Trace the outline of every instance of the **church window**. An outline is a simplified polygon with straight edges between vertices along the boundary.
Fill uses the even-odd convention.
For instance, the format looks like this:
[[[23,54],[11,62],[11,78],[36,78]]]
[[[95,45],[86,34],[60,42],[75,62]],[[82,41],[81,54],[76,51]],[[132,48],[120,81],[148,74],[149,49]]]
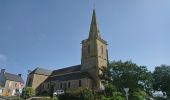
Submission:
[[[60,90],[62,87],[62,83],[60,83]]]
[[[81,84],[81,80],[79,80],[79,87],[81,87],[82,83]]]
[[[103,46],[101,46],[101,54],[103,57]]]
[[[67,88],[67,84],[65,82],[64,84],[64,88],[66,89]]]
[[[68,88],[70,88],[70,82],[68,82]]]
[[[42,84],[41,87],[44,88],[44,84]]]
[[[48,90],[50,88],[50,84],[48,84],[47,88],[48,86]]]
[[[90,44],[88,47],[88,54],[90,54]]]

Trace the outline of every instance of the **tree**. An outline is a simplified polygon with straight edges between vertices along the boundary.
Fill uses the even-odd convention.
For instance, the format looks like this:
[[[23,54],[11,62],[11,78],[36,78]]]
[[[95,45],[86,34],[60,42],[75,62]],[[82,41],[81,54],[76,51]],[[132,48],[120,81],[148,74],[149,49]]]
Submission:
[[[22,96],[25,98],[29,98],[35,96],[35,90],[31,87],[26,87],[23,89]]]
[[[119,61],[114,61],[109,64],[108,67],[104,67],[102,70],[102,74],[103,73],[100,77],[104,84],[111,84],[116,87],[118,91],[122,91],[123,93],[123,88],[128,87],[130,90],[130,92],[134,92],[136,89],[140,89],[143,90],[148,91],[150,90],[152,86],[152,82],[153,80],[151,72],[149,72],[145,66],[138,66],[137,64],[130,62],[132,61],[128,61],[122,62],[121,60]]]
[[[154,83],[153,86],[155,90],[159,90],[159,89],[163,91],[166,91],[169,95],[170,93],[170,66],[166,65],[160,65],[162,66],[157,66],[154,71],[153,74],[154,79]]]

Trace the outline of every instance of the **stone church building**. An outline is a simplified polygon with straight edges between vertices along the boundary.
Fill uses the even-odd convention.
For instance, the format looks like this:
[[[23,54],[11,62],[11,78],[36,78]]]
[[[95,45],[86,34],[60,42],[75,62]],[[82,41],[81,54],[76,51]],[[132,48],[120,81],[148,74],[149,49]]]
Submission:
[[[98,90],[103,89],[103,85],[101,83],[99,77],[98,79],[98,74],[100,74],[101,73],[100,68],[102,67],[106,67],[108,63],[108,57],[107,42],[101,37],[97,21],[96,16],[95,10],[93,10],[92,20],[91,22],[89,34],[88,38],[83,40],[81,44],[82,44],[81,64],[79,65],[72,66],[61,69],[54,70],[52,71],[40,68],[37,68],[30,72],[27,79],[27,86],[33,87],[35,89],[39,92],[47,91],[48,93],[51,88],[51,85],[54,91],[57,90],[63,90],[67,91],[71,90],[72,91],[81,88],[90,88],[96,90]]]

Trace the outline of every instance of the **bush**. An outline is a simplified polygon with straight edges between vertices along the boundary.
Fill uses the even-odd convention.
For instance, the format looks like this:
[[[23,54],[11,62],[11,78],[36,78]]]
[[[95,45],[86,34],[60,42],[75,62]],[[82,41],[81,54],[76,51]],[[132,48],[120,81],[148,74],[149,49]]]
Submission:
[[[85,89],[87,88],[83,89],[82,89],[76,92],[71,93],[67,93],[60,95],[59,96],[59,100],[95,100],[95,93],[90,89]]]
[[[95,99],[98,100],[109,100],[111,99],[103,95],[102,94],[100,99]]]
[[[35,90],[31,87],[25,87],[23,90],[22,94],[23,98],[29,98],[35,96]]]
[[[130,99],[139,100],[146,100],[144,99],[149,97],[146,92],[139,89],[135,90],[137,91],[134,91],[130,97]]]
[[[106,96],[110,97],[113,96],[113,92],[116,92],[117,91],[115,86],[111,85],[113,84],[109,84],[105,86],[105,92]]]
[[[113,100],[125,100],[125,98],[124,97],[117,95],[119,96],[114,96],[110,99]]]
[[[95,94],[91,89],[85,89],[87,88],[80,90],[78,94],[81,100],[94,100]]]

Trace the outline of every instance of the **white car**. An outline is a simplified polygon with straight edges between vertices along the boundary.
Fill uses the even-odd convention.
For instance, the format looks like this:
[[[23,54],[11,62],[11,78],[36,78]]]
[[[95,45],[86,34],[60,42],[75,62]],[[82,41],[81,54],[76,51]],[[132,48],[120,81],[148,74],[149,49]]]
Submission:
[[[64,90],[57,90],[52,94],[57,95],[64,94]]]
[[[167,97],[166,92],[160,91],[151,91],[153,97],[161,97],[166,99]]]

